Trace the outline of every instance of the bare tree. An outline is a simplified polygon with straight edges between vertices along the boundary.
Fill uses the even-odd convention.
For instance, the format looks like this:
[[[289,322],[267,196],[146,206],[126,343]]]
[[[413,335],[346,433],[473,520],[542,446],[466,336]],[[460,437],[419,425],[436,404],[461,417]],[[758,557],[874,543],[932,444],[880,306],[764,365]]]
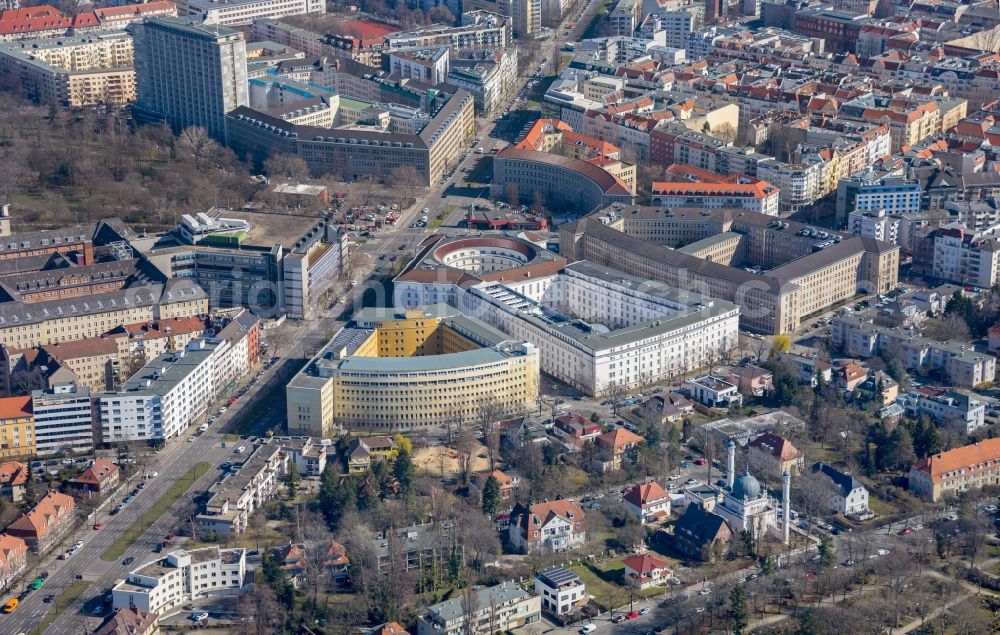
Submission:
[[[473,587],[469,587],[464,592],[462,596],[463,618],[463,627],[464,635],[477,635],[476,620],[476,615],[479,609],[478,604],[478,599],[476,591]]]
[[[491,471],[496,469],[499,456],[500,444],[500,432],[499,421],[505,414],[503,404],[499,402],[493,394],[487,394],[477,403],[477,416],[480,434],[487,449],[487,453]]]
[[[200,126],[190,126],[181,132],[178,139],[178,146],[181,150],[186,152],[195,157],[196,165],[197,170],[201,170],[201,163],[203,159],[209,156],[217,150],[217,145],[214,140],[210,137],[206,129]]]
[[[275,154],[268,159],[264,164],[264,168],[268,175],[272,179],[287,179],[299,183],[309,178],[309,168],[305,160],[298,156],[287,154]]]
[[[462,426],[459,430],[457,434],[455,446],[458,456],[460,471],[461,483],[467,483],[471,476],[473,460],[477,445],[475,434],[470,426]]]

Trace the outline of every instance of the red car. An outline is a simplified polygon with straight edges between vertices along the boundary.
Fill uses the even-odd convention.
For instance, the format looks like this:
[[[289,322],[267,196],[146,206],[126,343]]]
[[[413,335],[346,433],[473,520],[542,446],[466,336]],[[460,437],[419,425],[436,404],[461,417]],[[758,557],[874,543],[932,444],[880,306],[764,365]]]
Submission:
[[[912,529],[909,527],[905,527],[897,533],[899,534],[897,535],[904,536],[908,535],[912,533]]]
[[[699,458],[694,461],[694,465],[702,466],[706,464],[706,460],[702,458]]]
[[[635,619],[639,617],[640,616],[639,612],[635,611],[633,611],[626,614],[626,619],[629,620]]]
[[[102,522],[97,522],[93,527],[94,530],[99,530],[103,528],[104,527],[104,523]]]

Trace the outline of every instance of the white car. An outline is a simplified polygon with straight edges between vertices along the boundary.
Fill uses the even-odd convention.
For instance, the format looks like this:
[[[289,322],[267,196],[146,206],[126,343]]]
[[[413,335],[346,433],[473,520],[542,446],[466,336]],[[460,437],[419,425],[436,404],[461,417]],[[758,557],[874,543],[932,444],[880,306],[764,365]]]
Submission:
[[[708,596],[711,592],[711,588],[706,587],[699,591],[699,595],[704,596]]]
[[[190,614],[190,619],[196,622],[200,622],[208,619],[209,615],[205,612],[198,612]]]
[[[879,548],[876,553],[880,556],[885,556],[889,554],[889,550],[883,548]]]
[[[235,452],[241,454],[245,452],[246,451],[246,447],[244,446],[240,446],[236,448]]]
[[[648,614],[651,610],[650,607],[643,607],[638,611],[640,615],[644,615]]]
[[[581,627],[579,631],[580,635],[586,635],[596,630],[596,624],[590,623]]]

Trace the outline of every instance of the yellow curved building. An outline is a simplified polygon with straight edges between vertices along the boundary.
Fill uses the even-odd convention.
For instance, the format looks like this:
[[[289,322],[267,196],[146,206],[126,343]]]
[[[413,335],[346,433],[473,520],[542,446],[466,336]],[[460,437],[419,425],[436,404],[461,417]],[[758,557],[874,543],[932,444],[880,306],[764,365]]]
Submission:
[[[539,358],[537,349],[530,343],[514,340],[486,324],[443,305],[414,309],[364,309],[321,350],[287,386],[287,418],[289,433],[328,437],[337,426],[350,430],[406,431],[475,421],[483,404],[495,404],[503,414],[517,414],[535,406],[539,381]]]

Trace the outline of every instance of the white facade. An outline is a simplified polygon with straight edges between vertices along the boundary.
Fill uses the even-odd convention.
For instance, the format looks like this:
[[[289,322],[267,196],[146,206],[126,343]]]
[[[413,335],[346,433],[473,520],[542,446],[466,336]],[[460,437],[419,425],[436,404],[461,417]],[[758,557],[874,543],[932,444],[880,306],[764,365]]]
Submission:
[[[708,375],[688,380],[684,383],[684,389],[689,391],[691,399],[710,407],[728,407],[734,404],[742,404],[742,396],[739,392],[737,386],[720,378]]]
[[[93,420],[90,391],[85,388],[79,388],[72,384],[63,384],[44,391],[32,391],[32,405],[35,423],[35,440],[36,454],[42,456],[57,453],[67,449],[79,452],[91,451],[94,447],[93,430]]]
[[[821,163],[797,164],[783,163],[773,159],[766,159],[758,162],[756,178],[765,180],[779,188],[780,192],[780,202],[782,212],[794,212],[816,201],[823,193],[822,167]]]
[[[177,4],[178,16],[191,16],[208,24],[217,24],[231,26],[251,24],[255,19],[280,18],[286,16],[309,14],[321,14],[326,12],[326,0],[228,0],[222,3],[215,0],[178,0]]]
[[[904,407],[907,415],[914,418],[924,414],[938,422],[955,427],[960,431],[969,434],[985,425],[985,404],[964,394],[955,392],[949,392],[942,394],[926,394],[922,392],[912,392],[898,398],[898,402]]]
[[[695,23],[695,16],[694,12],[680,11],[674,12],[666,12],[659,15],[661,26],[665,33],[665,42],[668,47],[679,49],[684,49],[687,43],[689,34],[693,31]]]
[[[848,229],[852,234],[884,241],[896,245],[900,245],[899,234],[900,218],[888,215],[884,208],[879,210],[869,211],[858,210],[850,213],[848,217]]]
[[[118,582],[112,589],[113,605],[115,609],[136,607],[146,612],[162,614],[191,601],[208,597],[240,594],[244,589],[244,581],[247,573],[245,550],[241,548],[224,549],[209,547],[190,551],[179,550],[170,553],[164,558],[144,565],[130,572],[125,580]]]
[[[154,440],[169,439],[179,435],[206,411],[209,404],[216,394],[216,372],[226,374],[222,365],[217,368],[216,352],[225,347],[199,339],[191,341],[184,350],[157,357],[124,383],[118,392],[106,393],[99,398],[99,416],[103,442],[108,443],[137,440]]]
[[[938,231],[934,243],[933,276],[944,280],[987,288],[991,287],[1000,280],[1000,246],[995,236],[969,236],[958,230],[950,230],[946,232]]]
[[[738,335],[739,308],[731,303],[702,297],[582,261],[572,264],[558,274],[506,284],[483,282],[466,291],[453,285],[399,281],[394,287],[394,303],[396,307],[417,306],[446,302],[514,337],[537,345],[543,371],[589,394],[598,396],[615,383],[633,387],[673,378],[706,365],[709,359],[735,346]]]
[[[585,584],[578,576],[561,567],[554,568],[537,574],[534,581],[534,593],[541,598],[541,605],[542,609],[557,615],[566,615],[572,613],[577,603],[587,598]]]

